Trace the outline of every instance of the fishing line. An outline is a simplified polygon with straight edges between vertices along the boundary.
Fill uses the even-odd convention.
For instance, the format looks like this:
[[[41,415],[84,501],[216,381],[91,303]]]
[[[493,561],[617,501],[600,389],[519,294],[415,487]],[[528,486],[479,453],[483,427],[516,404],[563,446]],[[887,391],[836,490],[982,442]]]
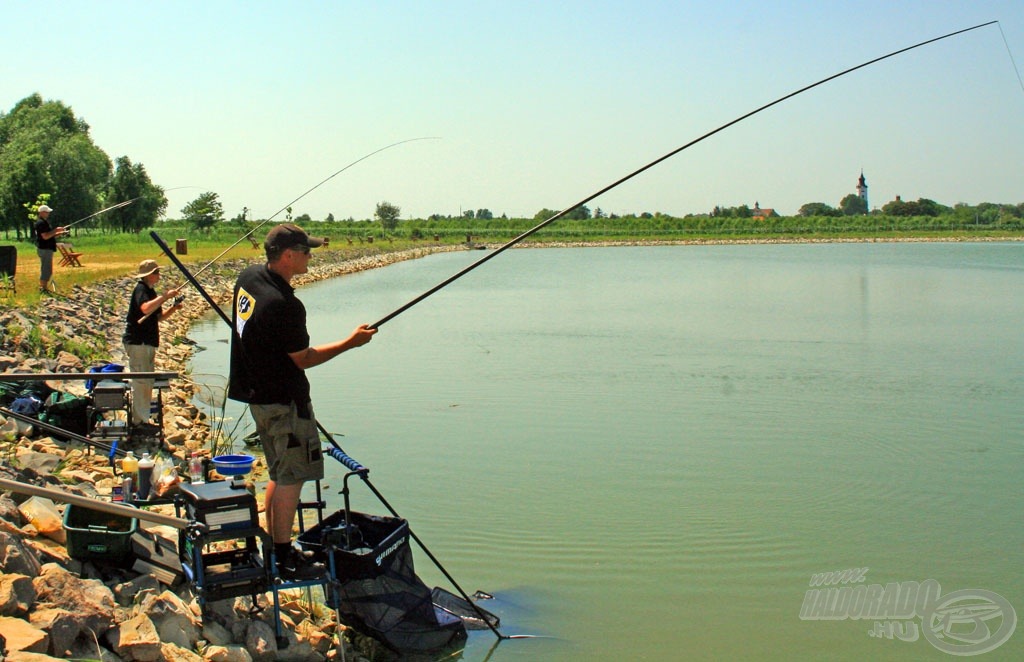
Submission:
[[[1020,71],[1014,58],[1007,39],[1000,23],[999,25],[999,29],[1010,60],[1013,66],[1023,93],[1024,91],[1024,79],[1022,79]]]
[[[382,151],[410,142],[422,140],[437,140],[441,137],[417,137],[396,142],[375,150],[350,163],[332,174],[300,195],[246,233],[193,274],[190,274],[187,278],[195,287],[200,288],[195,278],[201,274],[235,247],[277,216],[310,193],[346,170]],[[157,311],[156,310],[142,317],[138,320],[140,324]],[[186,281],[182,281],[172,290],[184,286]],[[184,270],[178,262],[179,269]],[[150,234],[156,239],[155,233]],[[207,297],[208,301],[212,301]]]
[[[90,219],[103,213],[121,208],[122,208],[145,196],[137,196],[137,197],[118,203],[103,209],[83,218],[62,227],[68,228]],[[163,192],[185,188],[200,188],[196,187],[183,186],[164,190]]]
[[[396,142],[373,151],[352,162],[329,176],[300,195],[242,236],[230,246],[215,257],[207,264],[194,273],[193,276],[198,276],[228,252],[250,236],[281,213],[312,192],[341,173],[376,154],[396,146],[415,141],[424,140],[436,140],[440,137],[417,137]]]
[[[783,96],[741,116],[673,150],[612,183],[574,204],[566,208],[530,229],[408,302],[368,327],[377,328],[428,297],[541,229],[594,199],[673,156],[738,123],[769,108],[809,90],[840,77],[892,57],[932,43],[997,23],[999,21],[992,21],[953,32],[900,49],[839,72]]]

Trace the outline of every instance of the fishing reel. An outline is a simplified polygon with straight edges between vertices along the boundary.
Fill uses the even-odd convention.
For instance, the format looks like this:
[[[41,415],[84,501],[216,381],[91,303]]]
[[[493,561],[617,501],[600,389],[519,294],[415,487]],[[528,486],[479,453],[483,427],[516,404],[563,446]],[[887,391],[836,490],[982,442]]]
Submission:
[[[181,295],[176,296],[173,301],[173,305],[177,306],[182,304],[183,303],[185,299],[185,295],[181,293]]]

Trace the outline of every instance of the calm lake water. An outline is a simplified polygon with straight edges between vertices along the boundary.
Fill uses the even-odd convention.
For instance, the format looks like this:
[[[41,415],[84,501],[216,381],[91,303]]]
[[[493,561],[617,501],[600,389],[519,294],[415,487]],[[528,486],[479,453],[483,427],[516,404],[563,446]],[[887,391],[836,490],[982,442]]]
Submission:
[[[310,371],[318,417],[350,454],[371,469],[370,478],[466,591],[490,591],[505,634],[536,634],[545,638],[500,642],[488,631],[472,633],[462,660],[949,660],[957,653],[994,646],[981,660],[1024,659],[1024,630],[1006,636],[1024,606],[1022,513],[1024,509],[1024,243],[883,243],[510,250],[384,325],[371,344]],[[314,344],[345,335],[358,323],[375,321],[484,254],[475,252],[441,254],[302,288]],[[193,338],[206,348],[192,363],[195,373],[226,374],[228,329],[219,319],[195,327]],[[325,492],[334,509],[340,507],[342,465],[331,462]],[[353,482],[354,509],[386,513],[369,490]],[[419,549],[417,571],[429,585],[448,585]],[[812,586],[818,573],[855,569],[842,582]]]

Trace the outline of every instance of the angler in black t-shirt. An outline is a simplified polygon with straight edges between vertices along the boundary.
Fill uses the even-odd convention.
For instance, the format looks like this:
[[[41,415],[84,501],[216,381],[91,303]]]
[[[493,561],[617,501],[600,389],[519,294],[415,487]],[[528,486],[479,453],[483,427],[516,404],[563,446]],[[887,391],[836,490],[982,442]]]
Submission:
[[[67,233],[67,228],[60,226],[53,228],[49,225],[48,217],[53,210],[47,205],[41,205],[37,210],[37,220],[33,227],[37,248],[37,254],[40,258],[41,263],[40,276],[40,293],[46,293],[53,271],[53,256],[57,249],[56,238]]]
[[[356,328],[347,338],[312,347],[306,325],[306,310],[289,283],[293,277],[307,272],[311,249],[323,244],[292,223],[275,226],[269,233],[264,244],[268,263],[249,266],[239,276],[234,287],[229,398],[248,403],[266,458],[269,476],[265,500],[267,526],[274,543],[279,572],[285,579],[303,579],[321,575],[324,569],[305,564],[291,544],[291,533],[304,482],[324,478],[324,469],[319,434],[310,399],[310,386],[304,370],[325,362],[348,350],[366,344],[377,331],[365,324]]]
[[[159,321],[168,317],[183,305],[179,299],[166,311],[162,309],[163,303],[180,295],[180,288],[173,288],[158,295],[154,288],[160,277],[160,269],[156,260],[148,259],[140,263],[138,273],[133,276],[139,280],[132,293],[127,314],[123,341],[131,372],[154,372],[156,351],[159,345]],[[153,379],[132,378],[132,425],[137,427],[149,424]]]

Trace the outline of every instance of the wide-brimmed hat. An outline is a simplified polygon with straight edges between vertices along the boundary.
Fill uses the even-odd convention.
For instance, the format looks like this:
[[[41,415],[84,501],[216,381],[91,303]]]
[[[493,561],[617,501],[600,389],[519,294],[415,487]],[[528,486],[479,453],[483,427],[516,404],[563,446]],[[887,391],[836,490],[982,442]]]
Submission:
[[[324,245],[321,239],[311,237],[302,229],[296,225],[289,223],[285,223],[276,226],[270,230],[265,241],[265,249],[269,250],[273,249],[282,250],[299,246],[304,246],[308,248],[314,248]]]
[[[138,273],[132,276],[135,278],[143,278],[148,276],[159,270],[160,266],[155,260],[147,259],[140,262],[138,272]]]

